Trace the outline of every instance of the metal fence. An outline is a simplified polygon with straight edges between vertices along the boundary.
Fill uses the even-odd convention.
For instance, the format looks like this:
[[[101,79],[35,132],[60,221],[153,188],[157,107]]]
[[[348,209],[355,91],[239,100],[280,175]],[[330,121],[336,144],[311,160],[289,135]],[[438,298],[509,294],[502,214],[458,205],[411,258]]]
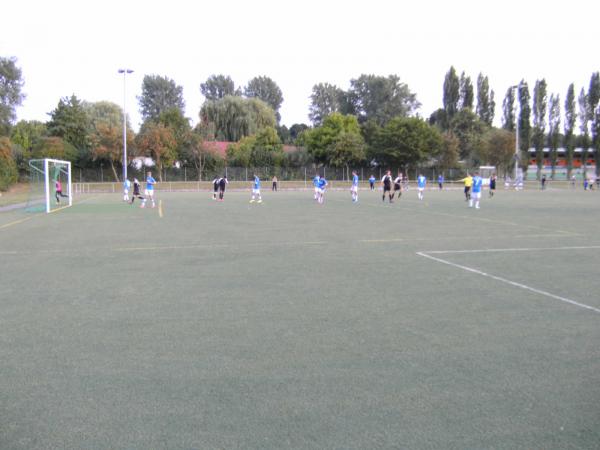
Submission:
[[[194,167],[185,166],[180,168],[167,168],[159,172],[156,167],[143,167],[138,170],[128,167],[128,176],[130,180],[137,178],[141,181],[145,179],[147,171],[152,171],[154,178],[163,182],[192,182],[211,181],[216,177],[227,176],[229,181],[251,181],[256,173],[263,181],[269,181],[275,176],[281,181],[311,181],[317,172],[328,180],[346,181],[351,179],[353,170],[356,170],[361,180],[367,180],[371,175],[380,180],[388,169],[384,167],[364,167],[352,168],[319,166],[291,167],[223,167],[218,169],[204,170],[200,172]],[[119,182],[121,179],[116,179],[111,169],[104,166],[96,168],[73,168],[73,181],[80,183],[102,183]],[[436,180],[440,172],[437,168],[427,167],[425,168],[416,168],[403,171],[397,168],[391,168],[393,176],[402,171],[410,180],[414,180],[421,173],[431,180]],[[464,177],[466,169],[451,169],[442,172],[446,180],[456,180]],[[117,176],[121,176],[120,170]]]

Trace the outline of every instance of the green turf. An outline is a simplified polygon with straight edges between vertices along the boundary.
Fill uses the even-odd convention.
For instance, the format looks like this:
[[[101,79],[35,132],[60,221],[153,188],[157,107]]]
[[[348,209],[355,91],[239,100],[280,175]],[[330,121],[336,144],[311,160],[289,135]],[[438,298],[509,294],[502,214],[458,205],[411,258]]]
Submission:
[[[163,210],[134,208],[119,201],[119,194],[77,198],[75,207],[51,214],[0,213],[0,449],[279,449],[283,448],[338,449],[404,448],[421,449],[595,449],[600,441],[600,314],[421,256],[418,251],[600,309],[600,265],[598,229],[600,193],[564,190],[499,192],[494,199],[483,198],[481,210],[468,209],[460,191],[429,191],[421,203],[412,189],[396,204],[383,204],[377,192],[361,191],[359,204],[352,204],[348,192],[329,192],[324,206],[313,203],[310,192],[265,192],[263,205],[248,204],[249,192],[228,192],[224,203],[216,203],[205,193],[159,193]],[[524,248],[547,250],[437,254],[426,252]],[[556,247],[584,247],[549,251]]]

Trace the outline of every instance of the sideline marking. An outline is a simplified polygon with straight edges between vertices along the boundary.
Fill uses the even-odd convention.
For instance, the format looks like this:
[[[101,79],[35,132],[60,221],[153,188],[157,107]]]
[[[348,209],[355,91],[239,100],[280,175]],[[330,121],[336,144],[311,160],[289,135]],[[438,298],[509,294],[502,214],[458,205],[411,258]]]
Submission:
[[[434,253],[432,252],[416,252],[417,255],[454,267],[473,273],[499,281],[506,284],[533,292],[550,298],[596,312],[596,313],[600,313],[600,309],[563,297],[535,288],[516,282],[494,275],[466,266],[458,264],[439,258],[432,256],[426,253]],[[584,247],[587,248],[599,248],[597,247]]]
[[[163,218],[163,211],[162,204],[162,200],[159,200],[159,202],[158,213],[160,218]]]
[[[532,251],[575,250],[583,250],[600,249],[600,246],[566,246],[562,247],[547,247],[525,248],[499,248],[463,250],[453,250],[431,251],[427,251],[422,253],[433,254],[448,254],[453,253],[458,254],[463,253],[474,253],[497,252],[513,252]],[[546,237],[543,234],[542,237]]]
[[[3,225],[0,225],[0,229],[7,228],[14,225],[27,221],[36,216],[37,214],[25,218],[11,222],[8,223]]]

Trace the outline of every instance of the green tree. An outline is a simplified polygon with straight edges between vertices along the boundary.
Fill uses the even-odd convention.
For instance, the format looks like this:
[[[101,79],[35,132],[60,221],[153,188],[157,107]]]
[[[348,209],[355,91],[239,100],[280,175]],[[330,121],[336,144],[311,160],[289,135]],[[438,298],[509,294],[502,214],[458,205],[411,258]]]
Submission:
[[[271,107],[262,101],[256,98],[247,99],[236,96],[227,96],[217,100],[207,100],[203,105],[200,112],[200,120],[204,127],[214,127],[216,139],[235,142],[246,136],[257,133],[260,128],[269,127],[275,128],[276,124],[275,114]]]
[[[102,101],[92,103],[84,102],[83,106],[90,123],[88,139],[90,146],[90,156],[93,161],[102,161],[108,163],[111,170],[116,181],[120,181],[117,170],[117,166],[122,168],[123,150],[123,115],[122,108],[118,105],[114,103],[106,101]],[[127,125],[126,132],[127,145],[130,149],[134,142],[134,131]]]
[[[488,77],[480,73],[477,79],[477,103],[476,112],[480,120],[490,126],[492,125],[495,114],[494,90],[490,90]],[[511,93],[512,95],[512,88]]]
[[[459,82],[460,88],[460,97],[459,104],[461,109],[473,110],[474,96],[474,91],[472,82],[470,77],[465,75],[464,70],[461,74]]]
[[[192,128],[190,124],[190,119],[185,117],[179,109],[171,108],[161,113],[156,122],[162,124],[171,130],[176,142],[176,151],[177,155],[176,158],[183,159],[187,149],[192,143]]]
[[[600,110],[599,106],[600,100],[600,72],[596,72],[591,75],[589,90],[588,91],[588,104],[589,117],[591,124],[592,146],[594,150],[596,165],[596,175],[600,175]]]
[[[500,170],[505,174],[510,173],[513,162],[515,143],[515,137],[514,133],[505,129],[490,128],[485,135],[485,161],[487,164],[495,166],[500,172]]]
[[[484,145],[484,134],[488,127],[480,120],[475,113],[468,109],[463,109],[456,113],[450,123],[450,130],[458,139],[460,143],[460,159],[466,161],[470,167],[481,165],[482,161],[481,157]]]
[[[580,138],[582,151],[581,158],[584,178],[586,178],[588,149],[590,144],[589,135],[589,129],[588,125],[589,119],[589,103],[584,88],[582,88],[578,98],[578,111]]]
[[[271,127],[264,127],[257,132],[250,156],[250,164],[254,167],[280,167],[284,159],[283,146],[275,129]]]
[[[551,94],[548,107],[548,138],[550,151],[551,167],[551,178],[554,179],[556,173],[557,155],[557,151],[560,144],[560,123],[561,119],[560,98],[558,94]]]
[[[443,86],[443,108],[446,114],[446,127],[449,122],[459,110],[460,92],[460,81],[453,66],[452,66],[446,74]]]
[[[12,125],[16,118],[16,107],[21,105],[25,97],[22,91],[24,83],[21,70],[17,65],[17,59],[13,57],[9,58],[0,57],[0,136],[8,136]]]
[[[443,141],[442,136],[438,130],[419,118],[396,117],[382,127],[377,137],[377,152],[374,156],[378,163],[390,167],[415,167],[419,164],[440,154],[443,147]]]
[[[198,176],[198,181],[201,181],[204,171],[211,168],[215,169],[223,164],[223,159],[214,146],[214,142],[205,140],[201,129],[197,127],[191,134],[189,146],[185,147],[183,155],[184,160],[190,162],[196,168]]]
[[[280,107],[284,100],[282,92],[278,85],[270,78],[266,76],[258,76],[249,81],[244,91],[244,95],[249,98],[257,98],[268,104],[275,111],[277,122],[279,123],[281,118],[279,112]]]
[[[28,169],[27,163],[30,158],[31,160],[31,153],[34,145],[42,138],[47,136],[47,128],[46,124],[38,121],[30,121],[20,120],[12,129],[10,138],[13,145],[13,153],[15,161],[19,170],[23,171]]]
[[[311,158],[318,164],[327,164],[341,166],[345,166],[354,161],[352,155],[360,153],[361,149],[352,148],[351,143],[359,144],[362,140],[362,150],[364,153],[364,144],[357,118],[350,115],[343,115],[339,113],[333,113],[325,118],[322,126],[306,131],[304,135],[306,147]],[[356,139],[350,138],[345,134],[356,135]],[[344,143],[340,143],[338,149],[336,147],[343,136]],[[346,157],[350,159],[343,159]]]
[[[74,95],[70,97],[61,98],[56,108],[50,114],[50,120],[47,124],[48,132],[49,136],[59,137],[77,149],[78,153],[77,158],[83,160],[87,158],[89,154],[90,144],[89,140],[90,120],[82,102]]]
[[[509,131],[514,132],[516,124],[515,113],[515,92],[513,87],[509,87],[506,92],[505,97],[503,101],[503,107],[502,128]]]
[[[12,184],[16,183],[18,176],[17,166],[12,156],[11,143],[7,137],[0,137],[0,191],[6,191]]]
[[[442,174],[449,169],[457,167],[459,162],[459,149],[460,141],[450,132],[442,132],[442,145],[439,153],[437,156],[437,168]]]
[[[140,112],[144,121],[151,120],[157,120],[162,113],[171,109],[177,109],[184,115],[185,104],[182,86],[177,85],[174,80],[157,75],[145,75],[142,84],[142,92],[138,99],[140,107]]]
[[[309,118],[314,126],[320,126],[326,117],[336,112],[340,112],[341,108],[341,99],[343,91],[336,86],[328,83],[320,83],[313,86],[311,95],[310,97],[311,103],[309,107]]]
[[[520,82],[517,94],[519,102],[519,109],[520,113],[518,118],[519,124],[519,148],[521,159],[520,165],[523,170],[526,171],[529,164],[529,149],[531,141],[531,127],[530,120],[531,112],[529,88],[526,82],[522,81]]]
[[[574,89],[574,85],[572,82],[568,88],[564,106],[565,110],[564,133],[564,141],[566,152],[567,175],[567,179],[571,179],[573,167],[574,139],[574,130],[577,117],[576,106],[575,102],[576,102]]]
[[[44,137],[35,142],[33,147],[31,157],[34,159],[40,159],[47,158],[65,160],[73,162],[77,159],[79,154],[78,149],[67,141],[60,137],[54,136]]]
[[[411,92],[406,84],[401,82],[399,77],[391,74],[387,77],[363,74],[359,78],[351,80],[351,86],[347,94],[353,111],[361,123],[373,119],[380,127],[396,116],[406,117],[415,112],[420,106],[415,94]]]
[[[534,88],[533,101],[533,141],[536,151],[537,177],[538,181],[541,177],[541,174],[544,163],[543,153],[545,140],[546,112],[547,106],[547,87],[545,79],[537,80]]]
[[[205,100],[216,101],[228,96],[237,96],[241,95],[241,91],[235,88],[235,85],[230,76],[220,75],[212,75],[207,79],[205,83],[201,83],[200,88],[201,93],[207,99]]]
[[[142,129],[136,138],[136,142],[137,148],[140,154],[151,157],[155,161],[158,171],[159,181],[162,182],[162,174],[164,166],[170,166],[175,162],[177,155],[177,143],[172,130],[160,123],[156,123],[151,121]]]

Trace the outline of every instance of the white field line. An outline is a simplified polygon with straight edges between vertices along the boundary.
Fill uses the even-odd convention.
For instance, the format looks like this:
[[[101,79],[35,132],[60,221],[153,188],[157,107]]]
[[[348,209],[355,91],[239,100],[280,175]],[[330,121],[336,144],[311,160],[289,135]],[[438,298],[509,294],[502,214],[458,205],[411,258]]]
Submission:
[[[522,248],[499,248],[463,250],[452,250],[430,251],[422,252],[429,254],[454,254],[475,253],[498,252],[511,252],[544,251],[580,250],[600,249],[600,246],[564,246],[562,247],[544,247]],[[527,236],[531,238],[536,236]],[[543,235],[539,236],[543,238]]]
[[[519,288],[566,303],[598,313],[600,313],[600,309],[563,297],[535,288],[494,275],[466,266],[454,263],[443,259],[432,256],[426,253],[434,253],[432,252],[418,252],[415,254],[435,261],[441,263],[489,278]]]

